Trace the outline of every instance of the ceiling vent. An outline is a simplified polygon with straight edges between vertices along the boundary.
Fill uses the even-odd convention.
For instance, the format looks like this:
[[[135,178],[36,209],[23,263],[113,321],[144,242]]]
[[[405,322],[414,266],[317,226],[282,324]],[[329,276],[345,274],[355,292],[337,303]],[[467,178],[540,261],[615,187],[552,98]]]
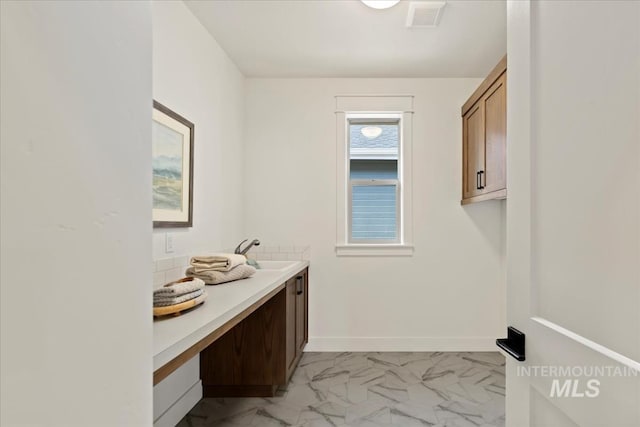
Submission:
[[[411,1],[409,4],[408,14],[406,24],[407,28],[430,28],[435,27],[438,25],[443,9],[446,4],[446,1]]]

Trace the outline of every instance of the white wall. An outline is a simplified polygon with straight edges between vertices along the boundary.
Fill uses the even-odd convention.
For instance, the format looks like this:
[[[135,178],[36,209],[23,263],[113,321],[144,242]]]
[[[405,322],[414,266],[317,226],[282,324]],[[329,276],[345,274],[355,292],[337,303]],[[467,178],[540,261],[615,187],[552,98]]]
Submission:
[[[242,210],[243,172],[243,142],[244,77],[222,49],[181,1],[154,1],[153,6],[153,98],[183,116],[195,124],[194,141],[194,183],[193,228],[167,230],[158,229],[153,232],[153,259],[192,254],[204,250],[216,250],[233,247],[243,238]],[[165,235],[167,231],[173,234],[175,251],[171,254],[165,254]]]
[[[153,258],[157,261],[154,276],[154,287],[183,276],[188,257],[179,255],[191,255],[199,251],[221,250],[235,246],[243,238],[243,175],[244,77],[213,38],[181,1],[154,1],[152,5],[153,23],[153,98],[194,123],[194,180],[193,227],[182,229],[156,229],[153,233]],[[199,381],[199,363],[194,360],[177,371],[172,377],[154,388],[154,419],[157,426],[175,424],[199,399],[201,392]],[[174,237],[174,253],[165,253],[165,239],[167,231]],[[170,271],[162,271],[168,263],[172,263]]]
[[[151,225],[151,125],[151,12],[149,2],[0,2],[1,8],[1,222],[1,397],[0,424],[4,426],[36,425],[57,426],[143,426],[151,423],[151,346],[152,324],[150,297]]]
[[[494,201],[460,207],[461,171],[461,130],[460,107],[481,81],[477,79],[248,79],[246,104],[245,225],[247,233],[260,238],[267,247],[276,244],[311,245],[310,350],[413,350],[495,349],[494,338],[504,332],[504,235],[504,202]],[[335,256],[336,230],[336,159],[335,94],[415,94],[413,129],[414,205],[414,256],[405,258],[339,258]]]

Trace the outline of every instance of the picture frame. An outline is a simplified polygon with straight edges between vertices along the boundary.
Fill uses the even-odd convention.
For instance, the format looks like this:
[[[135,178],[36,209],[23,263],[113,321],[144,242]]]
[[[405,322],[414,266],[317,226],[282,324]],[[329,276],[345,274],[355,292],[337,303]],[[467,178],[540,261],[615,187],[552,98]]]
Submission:
[[[194,124],[182,116],[160,103],[154,100],[153,105],[152,130],[152,171],[153,175],[152,194],[153,199],[152,206],[153,228],[170,228],[193,227],[193,173],[194,151]]]

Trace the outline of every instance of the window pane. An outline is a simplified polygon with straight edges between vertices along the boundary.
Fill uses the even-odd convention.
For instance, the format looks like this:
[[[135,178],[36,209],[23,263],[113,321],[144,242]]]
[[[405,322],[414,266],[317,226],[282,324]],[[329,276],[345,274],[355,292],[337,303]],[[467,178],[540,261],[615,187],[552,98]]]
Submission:
[[[350,160],[350,179],[398,179],[397,164],[397,160]]]
[[[397,214],[396,185],[352,185],[352,206],[351,237],[353,241],[362,240],[397,240]]]
[[[350,159],[398,159],[399,135],[399,124],[365,123],[367,124],[358,123],[360,124],[350,124],[349,129]]]

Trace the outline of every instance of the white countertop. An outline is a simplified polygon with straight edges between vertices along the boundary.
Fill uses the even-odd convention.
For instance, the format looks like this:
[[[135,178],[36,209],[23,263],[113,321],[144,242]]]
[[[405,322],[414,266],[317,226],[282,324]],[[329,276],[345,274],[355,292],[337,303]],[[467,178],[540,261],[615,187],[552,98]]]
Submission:
[[[179,316],[162,318],[154,321],[153,330],[153,370],[155,371],[220,327],[247,308],[275,289],[298,272],[309,266],[309,261],[298,261],[285,270],[257,270],[255,275],[247,279],[224,284],[206,287],[208,297],[202,306]]]

